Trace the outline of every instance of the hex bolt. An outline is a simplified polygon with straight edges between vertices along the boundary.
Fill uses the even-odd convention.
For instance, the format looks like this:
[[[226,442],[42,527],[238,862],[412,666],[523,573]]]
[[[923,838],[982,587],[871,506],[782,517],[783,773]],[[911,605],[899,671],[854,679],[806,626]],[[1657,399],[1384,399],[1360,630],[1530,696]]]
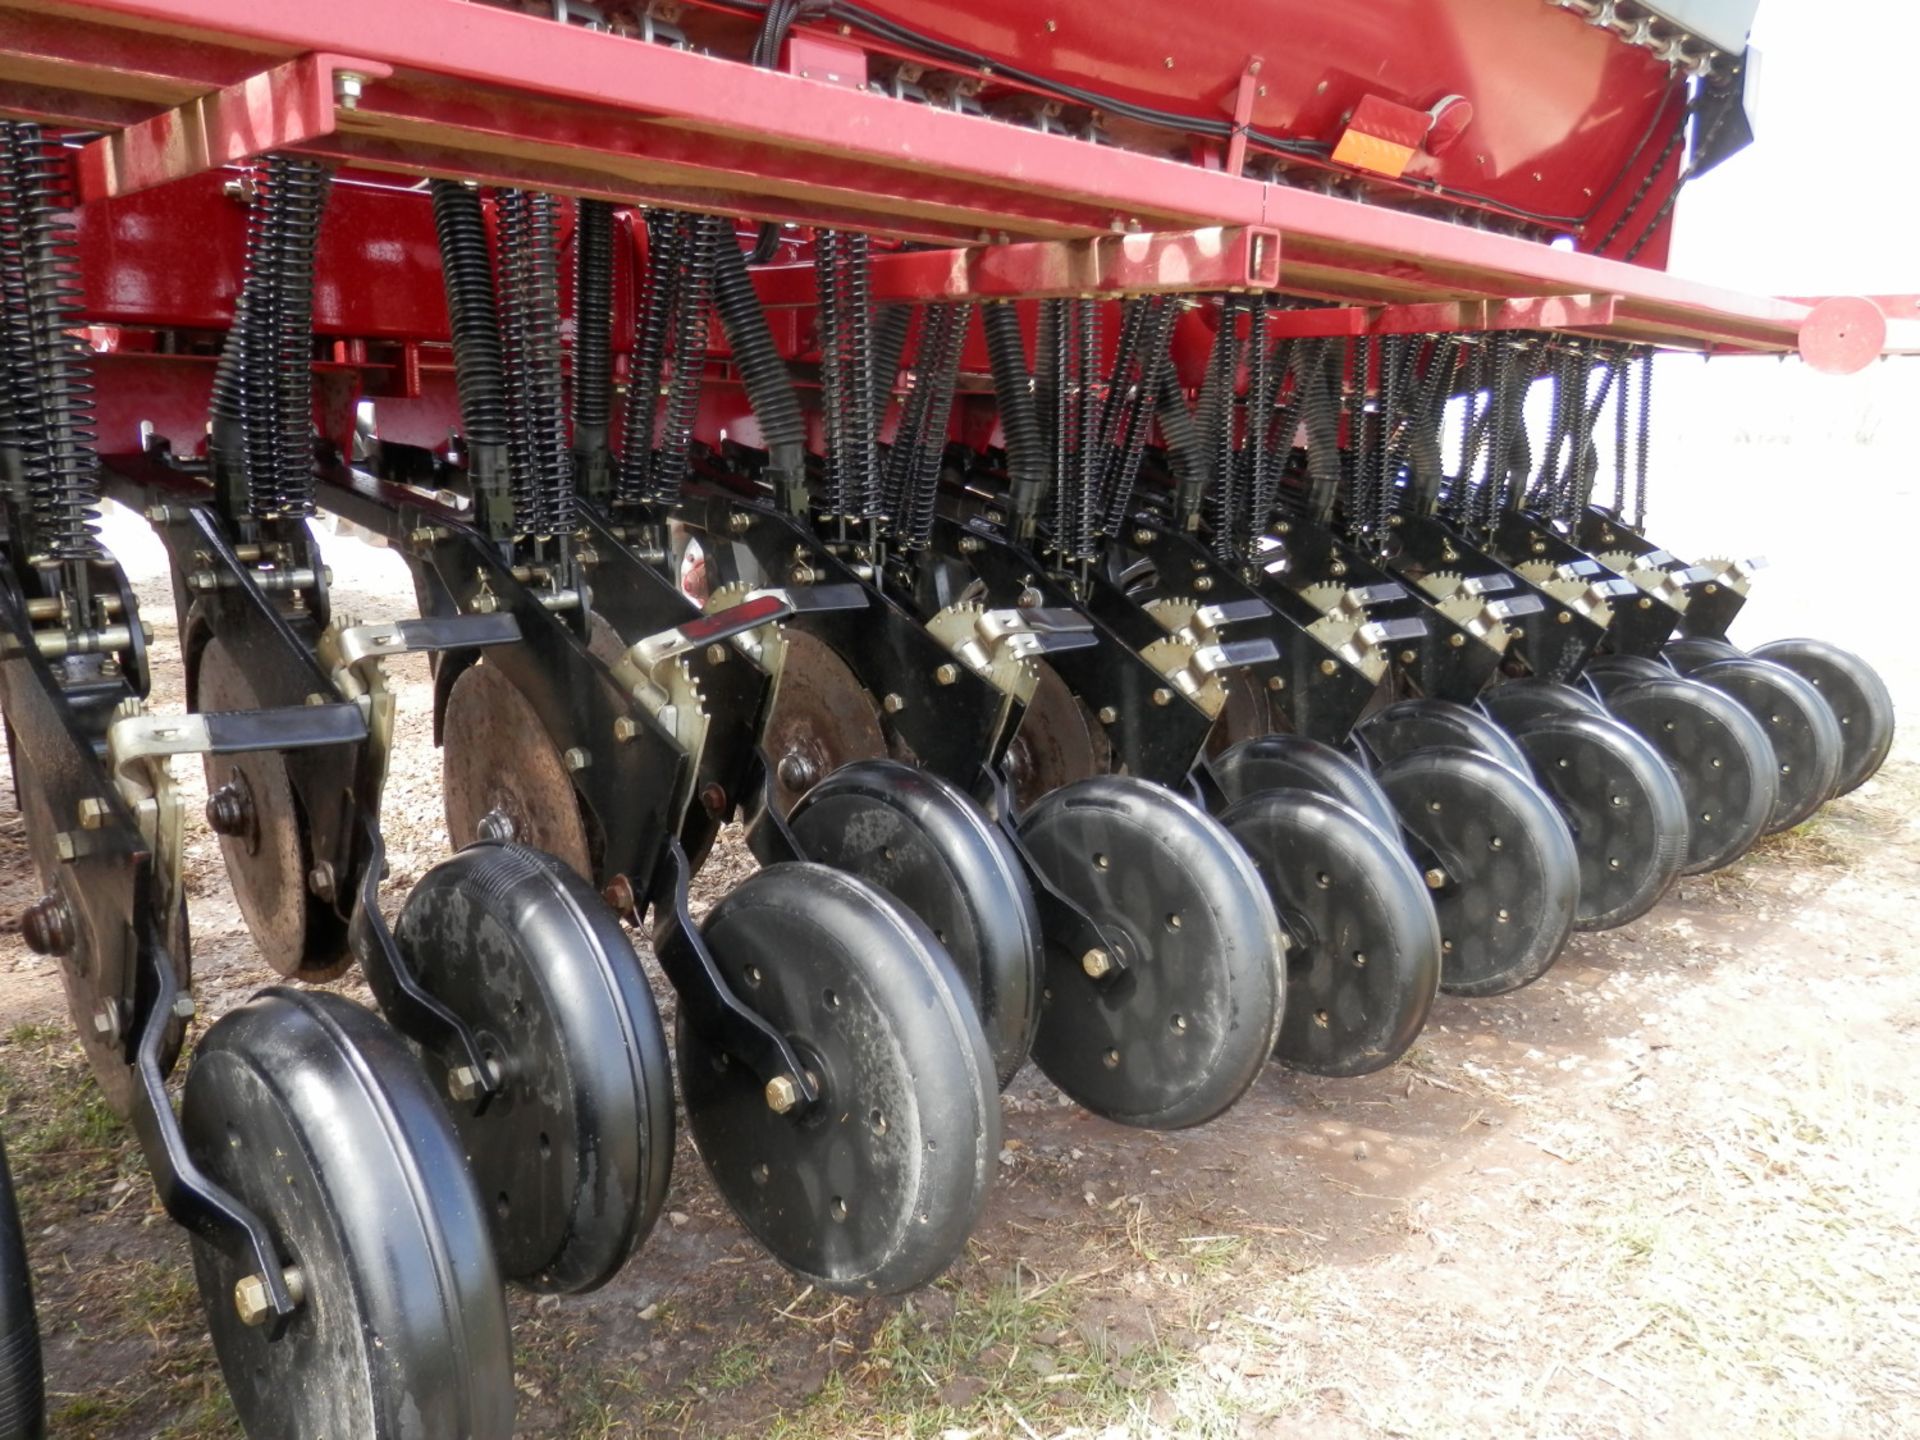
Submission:
[[[103,1040],[111,1041],[118,1038],[122,1026],[120,1001],[116,998],[108,998],[93,1015],[92,1021],[96,1034]]]
[[[367,80],[363,74],[351,71],[337,71],[334,77],[335,100],[339,107],[346,110],[356,110]]]
[[[616,719],[613,724],[613,736],[616,741],[622,743],[629,742],[635,738],[639,732],[639,723],[630,716],[623,716]]]
[[[1173,694],[1171,690],[1164,687],[1154,689],[1151,699],[1155,705],[1163,707],[1172,704]]]
[[[892,715],[897,714],[906,707],[906,700],[898,693],[889,693],[884,697],[883,706],[885,713]]]
[[[1113,969],[1112,958],[1109,952],[1103,948],[1096,947],[1088,950],[1083,956],[1081,963],[1083,970],[1089,978],[1098,980],[1107,976]]]
[[[1153,538],[1153,532],[1145,527],[1137,529],[1134,533],[1133,538],[1136,545],[1143,546],[1150,544]]]
[[[1339,668],[1337,662],[1330,658],[1321,660],[1320,668],[1323,674],[1331,676],[1337,673]]]
[[[181,992],[176,997],[171,1008],[171,1012],[174,1018],[183,1021],[191,1021],[198,1010],[194,998],[190,993]]]
[[[1098,718],[1103,725],[1111,726],[1117,721],[1118,715],[1117,709],[1112,706],[1102,706],[1098,712]]]
[[[447,1088],[450,1098],[459,1103],[470,1104],[480,1099],[487,1090],[489,1078],[476,1066],[463,1064],[450,1068],[447,1078]]]
[[[235,1282],[233,1294],[236,1311],[243,1324],[254,1327],[268,1323],[274,1316],[271,1294],[263,1274],[250,1274]],[[291,1301],[297,1307],[305,1302],[304,1273],[297,1267],[286,1267],[282,1273],[282,1279]]]
[[[1441,869],[1436,867],[1425,870],[1424,877],[1427,885],[1430,889],[1438,890],[1444,887],[1447,882],[1447,874]]]
[[[336,882],[334,868],[329,861],[320,861],[314,865],[308,876],[308,886],[316,896],[324,900],[331,900],[335,893]]]
[[[111,812],[106,801],[98,797],[86,797],[80,801],[77,808],[78,822],[82,829],[93,830],[102,828]]]
[[[728,530],[735,535],[741,535],[751,528],[753,521],[751,516],[744,512],[736,511],[729,516],[728,523]]]
[[[30,949],[39,955],[58,956],[70,953],[74,942],[72,914],[64,899],[56,892],[49,891],[27,908],[21,917],[20,926],[23,938]]]
[[[591,755],[587,750],[581,747],[571,747],[565,753],[564,760],[569,771],[578,772],[587,768],[591,763]]]
[[[948,686],[956,683],[959,677],[959,671],[957,666],[951,663],[944,663],[936,668],[934,673],[937,683],[943,686]]]
[[[764,1095],[768,1107],[776,1114],[787,1115],[799,1104],[800,1093],[797,1085],[792,1077],[785,1075],[776,1075],[765,1084]]]

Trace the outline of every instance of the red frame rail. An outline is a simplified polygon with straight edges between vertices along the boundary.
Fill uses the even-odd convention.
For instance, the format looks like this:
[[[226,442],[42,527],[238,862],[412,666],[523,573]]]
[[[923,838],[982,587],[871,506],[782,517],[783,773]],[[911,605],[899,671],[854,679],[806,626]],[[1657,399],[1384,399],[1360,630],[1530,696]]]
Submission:
[[[90,195],[123,195],[270,149],[291,148],[368,169],[449,175],[611,199],[861,229],[949,247],[943,257],[905,256],[893,262],[945,296],[1198,287],[1157,269],[1188,231],[1259,237],[1261,263],[1245,283],[1338,303],[1326,324],[1392,330],[1417,315],[1470,328],[1504,312],[1537,315],[1558,301],[1574,331],[1712,352],[1799,353],[1824,370],[1856,370],[1888,348],[1887,315],[1870,300],[1750,297],[1635,266],[1306,190],[892,99],[827,80],[773,71],[460,0],[332,0],[314,7],[241,0],[93,0],[32,6],[0,0],[0,104],[12,112],[109,130],[87,157],[83,174]],[[1086,240],[1142,235],[1143,261]]]

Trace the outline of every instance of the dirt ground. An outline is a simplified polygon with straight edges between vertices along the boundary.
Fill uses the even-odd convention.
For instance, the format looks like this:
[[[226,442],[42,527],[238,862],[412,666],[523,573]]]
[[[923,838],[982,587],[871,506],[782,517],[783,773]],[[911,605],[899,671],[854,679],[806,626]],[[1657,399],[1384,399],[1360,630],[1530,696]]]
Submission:
[[[1175,1135],[1135,1134],[1079,1113],[1029,1069],[1007,1095],[999,1182],[967,1256],[940,1284],[905,1301],[857,1303],[811,1293],[766,1259],[726,1214],[683,1137],[667,1217],[627,1271],[592,1297],[514,1300],[522,1433],[529,1436],[1025,1437],[1106,1436],[1895,1436],[1920,1427],[1920,980],[1912,916],[1920,895],[1920,748],[1910,727],[1879,780],[1719,876],[1687,881],[1645,921],[1575,942],[1541,983],[1503,1000],[1441,1002],[1415,1051],[1387,1074],[1339,1083],[1269,1070],[1241,1106],[1212,1127]],[[0,826],[0,1118],[26,1202],[56,1436],[236,1436],[201,1320],[183,1236],[158,1213],[132,1140],[99,1107],[68,1033],[55,972],[20,943],[16,917],[38,890],[8,796]],[[1895,577],[1857,567],[1829,576],[1841,522],[1807,523],[1778,504],[1793,476],[1824,465],[1910,523],[1916,516],[1912,459],[1890,447],[1793,456],[1721,446],[1655,528],[1677,551],[1769,553],[1775,563],[1735,638],[1814,632],[1846,640],[1881,664],[1909,715],[1920,698],[1920,666],[1895,636]],[[397,666],[404,724],[386,818],[394,898],[440,855],[443,842],[423,666]],[[199,827],[190,843],[191,903],[202,1025],[267,978],[227,892],[214,837]],[[379,619],[409,603],[402,567],[356,541],[325,536],[341,610]],[[134,523],[110,531],[160,639],[156,708],[179,707],[159,552]],[[199,770],[180,766],[198,815]]]

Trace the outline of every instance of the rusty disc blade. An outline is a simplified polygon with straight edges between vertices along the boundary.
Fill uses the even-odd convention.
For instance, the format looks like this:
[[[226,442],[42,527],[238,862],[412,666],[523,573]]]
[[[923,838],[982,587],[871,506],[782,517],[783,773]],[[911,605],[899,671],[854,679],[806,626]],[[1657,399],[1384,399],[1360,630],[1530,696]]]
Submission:
[[[1218,676],[1225,695],[1225,702],[1209,734],[1206,750],[1208,757],[1217,756],[1238,743],[1282,732],[1286,729],[1274,695],[1261,677],[1236,669]]]
[[[1110,772],[1112,748],[1103,728],[1052,667],[1036,660],[1037,682],[1007,753],[1007,770],[1016,805],[1024,811],[1047,794],[1066,785]]]
[[[889,755],[875,703],[844,660],[828,644],[796,628],[786,634],[787,650],[772,711],[765,729],[764,744],[773,772],[770,778],[775,806],[784,815],[812,785],[847,763]]]
[[[240,834],[219,836],[225,864],[240,912],[262,956],[282,976],[315,983],[335,979],[353,963],[345,925],[330,904],[311,893],[312,847],[282,754],[266,751],[238,755],[202,757],[209,793],[229,785],[242,802],[247,822]],[[202,649],[198,664],[194,708],[203,713],[258,710],[261,699],[231,647],[217,636]]]
[[[493,814],[511,823],[511,839],[555,857],[591,881],[593,876],[591,852],[578,798],[564,761],[530,701],[500,670],[482,661],[460,675],[449,694],[443,729],[443,778],[446,821],[450,842],[458,849],[482,837],[482,822]]]

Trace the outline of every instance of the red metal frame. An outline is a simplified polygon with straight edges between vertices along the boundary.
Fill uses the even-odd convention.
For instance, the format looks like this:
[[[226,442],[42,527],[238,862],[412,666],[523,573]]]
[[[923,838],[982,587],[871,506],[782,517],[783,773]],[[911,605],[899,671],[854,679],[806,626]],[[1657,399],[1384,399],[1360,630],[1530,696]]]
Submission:
[[[1353,200],[888,98],[833,79],[782,73],[461,0],[331,0],[323,6],[259,5],[253,0],[84,0],[54,8],[0,0],[0,77],[23,81],[9,96],[16,107],[116,130],[91,150],[84,171],[90,194],[123,197],[268,148],[293,147],[359,167],[436,174],[805,223],[856,227],[950,248],[886,258],[902,279],[885,293],[914,299],[1208,288],[1239,260],[1199,254],[1192,237],[1212,231],[1277,245],[1243,282],[1379,311],[1369,327],[1503,315],[1522,323],[1558,302],[1582,332],[1712,351],[1801,352],[1830,367],[1858,367],[1885,343],[1860,307],[1744,296],[1597,257]],[[1258,118],[1244,55],[1220,104]],[[103,318],[114,319],[122,257],[110,260]],[[339,76],[349,69],[366,79],[353,103],[341,101]],[[1446,0],[1452,16],[1520,0]],[[374,322],[360,334],[420,334],[413,318],[391,329]],[[1208,263],[1181,271],[1179,257]]]

